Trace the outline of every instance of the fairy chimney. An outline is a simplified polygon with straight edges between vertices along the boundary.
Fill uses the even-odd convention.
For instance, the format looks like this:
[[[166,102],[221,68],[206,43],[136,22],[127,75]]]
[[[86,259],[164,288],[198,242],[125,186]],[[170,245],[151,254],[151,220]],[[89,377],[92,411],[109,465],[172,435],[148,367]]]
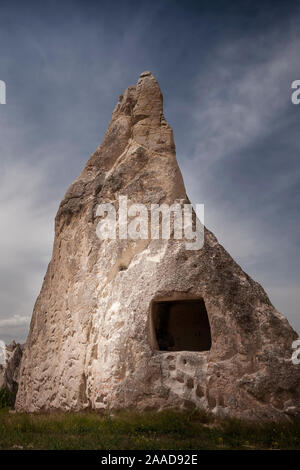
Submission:
[[[197,249],[190,249],[183,238],[154,238],[149,232],[135,239],[123,237],[103,239],[99,236],[99,223],[105,219],[99,213],[99,204],[109,204],[115,208],[117,233],[121,230],[120,203],[126,199],[128,206],[141,203],[148,209],[153,206],[178,204],[181,208],[189,203],[181,173],[177,164],[172,130],[164,118],[162,95],[157,81],[149,71],[140,75],[136,86],[130,86],[120,97],[102,144],[90,158],[80,175],[68,189],[56,215],[53,253],[33,313],[29,333],[22,360],[16,409],[20,411],[102,409],[162,409],[168,407],[201,408],[217,414],[249,419],[281,419],[297,415],[299,411],[300,368],[293,365],[291,344],[298,337],[285,318],[274,308],[262,287],[245,273],[218,242],[216,238],[208,229],[204,228],[204,243]],[[193,212],[193,227],[198,220]]]

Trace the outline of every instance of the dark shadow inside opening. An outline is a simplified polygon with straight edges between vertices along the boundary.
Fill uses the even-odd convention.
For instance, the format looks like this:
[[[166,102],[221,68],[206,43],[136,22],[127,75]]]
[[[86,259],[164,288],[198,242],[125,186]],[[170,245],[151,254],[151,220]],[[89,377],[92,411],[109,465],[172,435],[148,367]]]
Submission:
[[[156,343],[159,350],[166,351],[208,351],[211,347],[211,332],[206,308],[203,299],[191,300],[154,301],[152,307],[152,319]]]

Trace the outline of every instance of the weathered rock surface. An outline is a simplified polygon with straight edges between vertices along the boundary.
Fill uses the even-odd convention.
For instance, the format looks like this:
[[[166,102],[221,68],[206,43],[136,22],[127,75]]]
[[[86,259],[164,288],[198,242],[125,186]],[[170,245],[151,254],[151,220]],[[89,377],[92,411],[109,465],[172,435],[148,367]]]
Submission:
[[[21,365],[21,376],[16,403],[16,410],[38,411],[44,409],[60,409],[67,410],[115,408],[158,409],[169,407],[203,408],[216,413],[251,419],[280,419],[299,414],[300,368],[291,363],[291,344],[297,336],[283,316],[273,307],[264,290],[241,269],[206,228],[204,247],[196,251],[187,250],[182,240],[99,240],[96,234],[97,222],[96,209],[99,202],[112,202],[118,211],[118,197],[126,194],[130,203],[189,203],[183,181],[177,164],[172,130],[164,118],[161,93],[158,83],[150,72],[143,72],[136,86],[129,87],[119,99],[102,144],[90,158],[81,174],[70,187],[60,205],[55,222],[55,236],[53,253],[40,294],[36,302]],[[211,332],[211,349],[204,351],[173,351],[171,342],[168,351],[158,350],[151,314],[153,301],[204,299]]]
[[[6,363],[0,365],[0,388],[5,387],[11,393],[15,399],[18,387],[20,365],[22,356],[23,346],[13,341],[8,345],[6,347]]]

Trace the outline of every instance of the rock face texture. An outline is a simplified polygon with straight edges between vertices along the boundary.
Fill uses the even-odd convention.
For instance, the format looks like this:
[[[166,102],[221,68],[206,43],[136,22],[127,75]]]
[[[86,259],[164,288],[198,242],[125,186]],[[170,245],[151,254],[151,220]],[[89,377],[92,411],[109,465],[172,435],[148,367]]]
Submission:
[[[176,159],[172,130],[164,118],[162,96],[158,83],[150,72],[143,72],[135,86],[131,86],[120,97],[102,144],[90,158],[82,172],[66,192],[56,215],[53,253],[40,294],[36,302],[21,365],[21,375],[16,403],[16,410],[36,411],[47,409],[77,410],[86,408],[99,409],[109,408],[160,409],[167,407],[201,408],[220,414],[249,419],[283,419],[300,414],[300,368],[291,363],[292,343],[297,337],[285,318],[274,308],[262,287],[248,276],[234,261],[208,229],[204,230],[204,246],[198,250],[187,250],[183,240],[128,239],[100,240],[96,233],[98,204],[111,202],[119,213],[119,196],[127,196],[129,203],[158,204],[189,203],[181,174]]]
[[[10,392],[15,399],[18,387],[20,366],[22,356],[23,346],[13,341],[8,345],[6,347],[6,363],[0,365],[0,388],[4,387]]]

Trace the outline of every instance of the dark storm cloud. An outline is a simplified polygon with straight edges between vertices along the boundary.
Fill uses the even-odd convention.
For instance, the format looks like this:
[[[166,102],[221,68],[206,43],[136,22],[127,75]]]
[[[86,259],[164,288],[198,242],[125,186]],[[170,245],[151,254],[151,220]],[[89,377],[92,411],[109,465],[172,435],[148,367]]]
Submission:
[[[150,69],[159,80],[164,96],[166,118],[174,129],[178,160],[184,174],[188,193],[193,202],[205,202],[207,226],[214,230],[220,241],[251,275],[263,284],[274,303],[299,330],[300,324],[298,311],[300,274],[297,261],[299,257],[299,226],[298,209],[300,176],[298,130],[300,107],[290,104],[291,82],[300,78],[299,56],[300,36],[298,32],[299,8],[292,9],[283,2],[213,2],[187,2],[165,1],[68,2],[13,2],[0,5],[0,78],[7,84],[7,105],[0,105],[0,206],[1,212],[0,339],[25,339],[34,301],[38,293],[52,248],[54,215],[59,202],[67,187],[79,173],[89,156],[101,142],[117,98],[128,85],[135,83],[140,72]]]

